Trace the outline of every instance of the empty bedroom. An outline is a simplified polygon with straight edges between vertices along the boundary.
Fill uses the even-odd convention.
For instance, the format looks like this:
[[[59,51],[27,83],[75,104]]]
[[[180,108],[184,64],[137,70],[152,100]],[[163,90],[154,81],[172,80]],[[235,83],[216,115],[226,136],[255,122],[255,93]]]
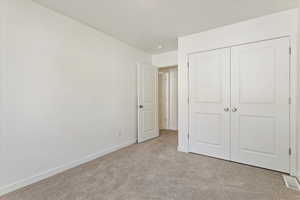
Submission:
[[[300,200],[300,10],[300,0],[92,0],[79,1],[73,0],[0,0],[0,200]]]

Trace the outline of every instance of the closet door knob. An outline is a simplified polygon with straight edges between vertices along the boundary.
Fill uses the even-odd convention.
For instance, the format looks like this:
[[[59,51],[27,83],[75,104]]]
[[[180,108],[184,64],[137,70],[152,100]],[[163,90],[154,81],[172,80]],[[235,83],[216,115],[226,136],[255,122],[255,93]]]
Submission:
[[[227,112],[229,111],[229,108],[224,108],[224,111]]]
[[[139,105],[139,107],[141,110],[144,106],[143,105]]]
[[[232,111],[233,112],[237,112],[237,108],[233,108]]]

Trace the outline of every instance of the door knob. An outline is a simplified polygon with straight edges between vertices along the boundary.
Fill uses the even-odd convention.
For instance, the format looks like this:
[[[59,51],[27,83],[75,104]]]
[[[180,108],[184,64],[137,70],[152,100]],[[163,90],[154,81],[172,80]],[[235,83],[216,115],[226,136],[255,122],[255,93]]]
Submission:
[[[139,108],[142,109],[143,107],[143,105],[139,105]]]
[[[237,110],[237,108],[233,108],[232,111],[232,112],[236,112]]]
[[[229,111],[229,108],[224,108],[224,111],[227,112]]]

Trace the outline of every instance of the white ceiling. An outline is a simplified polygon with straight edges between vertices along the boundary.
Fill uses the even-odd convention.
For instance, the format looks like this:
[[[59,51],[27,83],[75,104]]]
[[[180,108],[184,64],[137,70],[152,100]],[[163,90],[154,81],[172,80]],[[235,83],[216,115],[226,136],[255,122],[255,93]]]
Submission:
[[[296,7],[297,5],[297,0],[34,0],[41,4],[94,27],[123,41],[131,45],[144,50],[144,51],[155,54],[177,49],[177,37],[199,32],[221,26],[238,22],[244,20]],[[160,44],[164,46],[161,50],[157,48]]]

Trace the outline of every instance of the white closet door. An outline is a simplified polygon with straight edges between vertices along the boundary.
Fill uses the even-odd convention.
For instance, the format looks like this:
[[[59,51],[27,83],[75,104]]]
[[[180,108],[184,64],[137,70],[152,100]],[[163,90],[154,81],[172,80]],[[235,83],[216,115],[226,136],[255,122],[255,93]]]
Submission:
[[[222,49],[196,54],[189,56],[190,103],[189,146],[189,151],[192,152],[211,156],[224,159],[229,159],[229,149],[230,145],[229,141],[230,121],[230,114],[229,110],[230,104],[230,49]]]
[[[231,159],[234,161],[285,172],[289,172],[289,39],[287,38],[273,40],[250,44],[232,48],[231,85],[232,98],[231,129]]]

